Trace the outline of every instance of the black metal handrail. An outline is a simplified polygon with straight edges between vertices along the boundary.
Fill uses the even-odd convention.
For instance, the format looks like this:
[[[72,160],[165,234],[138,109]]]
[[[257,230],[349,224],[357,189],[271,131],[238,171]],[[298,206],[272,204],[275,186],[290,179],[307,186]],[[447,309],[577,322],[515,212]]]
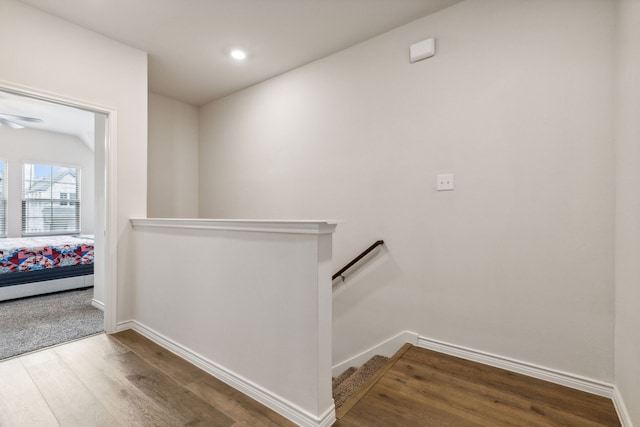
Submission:
[[[378,240],[356,257],[350,262],[336,273],[332,276],[332,280],[342,276],[342,274],[363,258],[377,247],[384,244],[384,240]]]

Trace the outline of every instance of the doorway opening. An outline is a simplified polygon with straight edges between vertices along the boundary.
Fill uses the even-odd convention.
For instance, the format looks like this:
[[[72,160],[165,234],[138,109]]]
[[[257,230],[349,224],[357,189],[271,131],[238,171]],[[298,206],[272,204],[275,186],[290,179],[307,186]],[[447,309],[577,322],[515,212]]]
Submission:
[[[3,321],[2,341],[7,349],[0,359],[79,338],[108,329],[114,318],[115,290],[110,280],[108,219],[109,153],[109,112],[83,105],[0,87],[0,317]]]

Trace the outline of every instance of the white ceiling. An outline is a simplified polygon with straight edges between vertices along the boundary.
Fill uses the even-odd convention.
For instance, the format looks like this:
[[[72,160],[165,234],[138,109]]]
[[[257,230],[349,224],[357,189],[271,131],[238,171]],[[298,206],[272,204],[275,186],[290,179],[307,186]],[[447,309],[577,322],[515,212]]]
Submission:
[[[25,3],[111,38],[149,53],[149,91],[199,106],[287,71],[336,52],[456,3],[462,0],[55,0],[20,0]],[[229,50],[235,47],[247,49],[249,58],[240,64],[228,56]]]
[[[0,90],[0,114],[7,114],[35,118],[43,121],[38,123],[12,118],[12,121],[27,128],[31,128],[46,131],[67,134],[77,137],[92,150],[94,149],[94,136],[95,120],[94,113],[80,109],[6,92]],[[19,133],[22,129],[12,129],[11,130]]]

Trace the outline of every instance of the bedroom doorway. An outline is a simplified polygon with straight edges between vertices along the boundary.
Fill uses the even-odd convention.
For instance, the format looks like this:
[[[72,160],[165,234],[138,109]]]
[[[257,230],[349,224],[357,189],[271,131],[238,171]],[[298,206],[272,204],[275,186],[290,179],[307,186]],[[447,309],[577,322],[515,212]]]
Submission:
[[[0,277],[0,306],[7,301],[0,311],[1,324],[32,325],[15,335],[19,340],[43,332],[70,340],[91,334],[97,323],[99,330],[106,331],[111,308],[110,297],[116,293],[108,287],[107,250],[107,191],[109,172],[109,112],[76,103],[0,87],[0,243],[2,261]],[[76,313],[66,329],[77,330],[79,335],[51,331],[51,327],[66,320],[51,320],[60,310],[40,316],[50,320],[49,326],[33,324],[20,320],[20,316],[37,308],[28,308],[32,302],[45,312],[53,305]],[[10,239],[40,239],[43,247],[33,244],[24,250],[12,251]],[[61,235],[60,248],[46,239],[54,239]],[[35,339],[46,346],[59,343]],[[16,246],[27,246],[25,242],[19,241]],[[88,300],[91,307],[83,307]],[[100,310],[99,321],[95,313]]]

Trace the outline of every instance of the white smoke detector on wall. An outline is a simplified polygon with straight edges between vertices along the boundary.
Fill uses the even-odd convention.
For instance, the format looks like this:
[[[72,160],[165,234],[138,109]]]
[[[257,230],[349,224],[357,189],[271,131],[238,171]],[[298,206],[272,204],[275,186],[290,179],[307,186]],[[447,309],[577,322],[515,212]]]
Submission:
[[[435,38],[430,38],[420,42],[410,45],[410,61],[411,63],[419,61],[430,57],[435,55]]]

